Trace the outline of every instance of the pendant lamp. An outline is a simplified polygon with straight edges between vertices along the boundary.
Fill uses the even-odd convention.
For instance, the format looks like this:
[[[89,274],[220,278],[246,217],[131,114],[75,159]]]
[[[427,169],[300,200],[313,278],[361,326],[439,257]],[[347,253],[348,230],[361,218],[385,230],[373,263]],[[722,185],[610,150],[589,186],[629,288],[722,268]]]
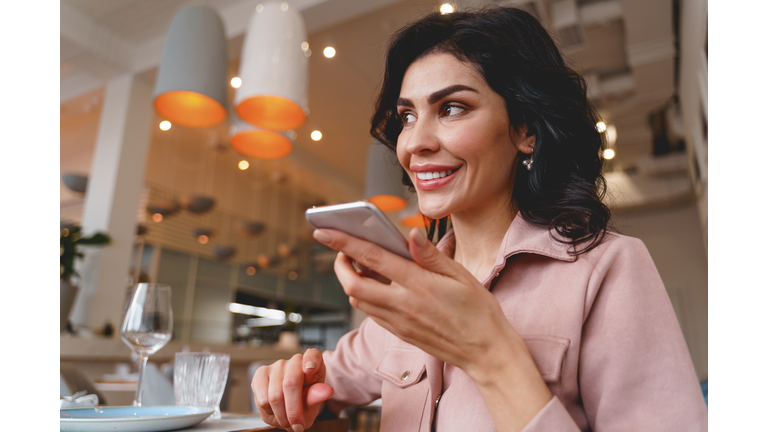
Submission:
[[[182,206],[192,213],[199,214],[205,213],[213,208],[215,204],[215,198],[205,195],[201,195],[198,194],[194,195],[190,195],[181,199]]]
[[[208,228],[200,227],[198,228],[194,228],[193,230],[193,234],[195,238],[199,238],[201,236],[205,236],[209,238],[213,236],[214,233],[212,229]]]
[[[246,236],[251,237],[255,237],[261,234],[264,230],[265,226],[262,222],[254,220],[245,220],[238,223],[237,227],[240,233]]]
[[[233,124],[230,128],[230,142],[232,146],[236,151],[244,156],[268,160],[283,158],[291,153],[293,149],[293,144],[286,134],[257,127],[238,119],[234,119]]]
[[[419,209],[417,195],[415,194],[409,194],[407,201],[408,203],[407,207],[400,212],[400,224],[405,227],[410,228],[416,227],[419,228],[425,228],[425,224],[424,217]]]
[[[223,260],[227,259],[235,255],[236,251],[234,247],[226,245],[213,245],[212,250],[213,255],[218,259]]]
[[[248,123],[267,129],[278,130],[296,129],[305,122],[308,108],[308,75],[307,70],[309,54],[304,23],[298,9],[285,2],[273,2],[258,5],[250,21],[243,44],[239,74],[243,84],[235,91],[234,105],[237,114]]]
[[[174,214],[178,212],[180,208],[179,202],[175,200],[159,199],[160,200],[153,201],[147,204],[147,212],[151,214],[159,214],[163,216],[169,216]]]
[[[75,173],[66,173],[62,175],[62,180],[66,187],[75,192],[82,193],[86,192],[88,181],[88,176],[86,175]]]
[[[368,154],[365,191],[365,199],[374,204],[385,212],[404,210],[407,204],[405,187],[402,183],[402,175],[403,171],[394,152],[378,141],[374,140],[370,146]]]
[[[207,6],[187,6],[178,11],[173,20],[164,45],[153,99],[156,112],[160,116],[182,126],[194,128],[209,128],[223,123],[227,119],[226,98],[227,72],[227,47],[223,24],[215,11]]]

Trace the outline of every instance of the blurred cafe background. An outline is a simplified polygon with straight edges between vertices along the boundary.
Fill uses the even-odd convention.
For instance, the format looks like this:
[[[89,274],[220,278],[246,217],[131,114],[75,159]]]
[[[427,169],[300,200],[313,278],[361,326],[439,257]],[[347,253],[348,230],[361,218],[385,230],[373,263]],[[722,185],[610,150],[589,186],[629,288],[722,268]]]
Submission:
[[[379,151],[368,132],[375,96],[383,71],[383,54],[392,32],[427,13],[493,5],[515,5],[532,13],[554,36],[571,63],[583,73],[603,122],[596,124],[609,144],[603,155],[616,230],[645,241],[666,286],[701,382],[707,381],[707,2],[703,0],[472,0],[445,2],[422,0],[161,0],[60,0],[60,212],[62,237],[105,233],[109,243],[76,245],[85,258],[73,260],[77,275],[61,279],[61,370],[75,370],[111,405],[130,404],[136,384],[109,378],[137,370],[129,349],[120,339],[120,323],[126,298],[135,282],[156,282],[171,285],[174,326],[171,342],[149,359],[160,374],[176,352],[206,350],[231,354],[231,373],[221,410],[251,412],[250,376],[257,365],[288,357],[309,347],[332,350],[341,335],[359,325],[364,316],[351,307],[331,267],[336,253],[314,241],[303,213],[312,206],[372,199],[404,233],[421,222],[415,201],[381,164],[368,166],[369,153]]]

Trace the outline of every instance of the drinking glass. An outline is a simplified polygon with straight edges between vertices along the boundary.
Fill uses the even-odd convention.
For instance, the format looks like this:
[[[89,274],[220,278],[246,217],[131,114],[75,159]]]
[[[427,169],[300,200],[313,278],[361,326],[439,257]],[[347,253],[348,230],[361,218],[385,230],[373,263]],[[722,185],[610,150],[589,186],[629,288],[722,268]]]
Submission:
[[[173,321],[171,305],[171,289],[169,285],[148,283],[140,283],[135,286],[125,313],[121,329],[122,340],[139,356],[139,381],[133,404],[133,406],[141,406],[141,395],[145,369],[148,358],[167,343],[171,339]]]
[[[216,420],[221,418],[220,405],[228,375],[230,359],[229,354],[211,353],[176,353],[174,369],[174,393],[176,405],[209,407],[214,408],[214,413],[206,420]]]

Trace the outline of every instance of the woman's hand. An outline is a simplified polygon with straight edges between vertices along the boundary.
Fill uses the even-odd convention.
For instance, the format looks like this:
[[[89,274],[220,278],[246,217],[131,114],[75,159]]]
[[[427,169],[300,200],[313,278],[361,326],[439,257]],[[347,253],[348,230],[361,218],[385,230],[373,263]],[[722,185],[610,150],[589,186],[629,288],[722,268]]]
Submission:
[[[328,399],[333,395],[333,389],[325,383],[326,370],[320,350],[309,348],[304,355],[296,354],[289,360],[280,360],[271,365],[258,368],[251,383],[257,408],[262,419],[268,424],[296,432],[302,432],[311,426]]]
[[[350,299],[350,304],[364,312],[380,325],[404,341],[420,348],[431,355],[460,368],[473,380],[483,396],[499,430],[521,430],[550,399],[551,395],[522,340],[506,318],[496,298],[465,268],[436,249],[417,228],[409,234],[409,250],[415,262],[408,261],[373,244],[337,230],[315,230],[314,238],[339,252],[334,267],[338,278]],[[387,285],[358,273],[352,265],[352,260],[392,281]]]
[[[498,344],[501,332],[512,338],[517,337],[492,294],[484,287],[462,266],[437,250],[417,228],[409,234],[409,248],[415,262],[410,262],[368,242],[335,230],[315,230],[315,236],[319,241],[340,252],[335,262],[335,271],[353,306],[363,311],[379,324],[403,340],[419,347],[434,356],[459,367],[471,369],[478,352],[484,352]],[[364,267],[392,281],[387,285],[356,271],[352,265],[352,259],[360,267]],[[328,241],[323,241],[323,235],[327,236]]]

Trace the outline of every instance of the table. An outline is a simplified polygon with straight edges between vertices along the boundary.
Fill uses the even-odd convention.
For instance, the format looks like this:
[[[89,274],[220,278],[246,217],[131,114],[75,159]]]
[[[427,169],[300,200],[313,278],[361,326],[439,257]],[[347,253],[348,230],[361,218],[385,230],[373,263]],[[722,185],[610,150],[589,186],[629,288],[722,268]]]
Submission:
[[[269,426],[262,427],[263,423],[256,414],[230,413],[226,412],[222,414],[222,419],[214,422],[204,422],[189,428],[178,430],[192,432],[200,431],[219,432],[284,432],[286,430]],[[304,432],[348,432],[348,419],[335,419],[316,422],[308,429]]]

